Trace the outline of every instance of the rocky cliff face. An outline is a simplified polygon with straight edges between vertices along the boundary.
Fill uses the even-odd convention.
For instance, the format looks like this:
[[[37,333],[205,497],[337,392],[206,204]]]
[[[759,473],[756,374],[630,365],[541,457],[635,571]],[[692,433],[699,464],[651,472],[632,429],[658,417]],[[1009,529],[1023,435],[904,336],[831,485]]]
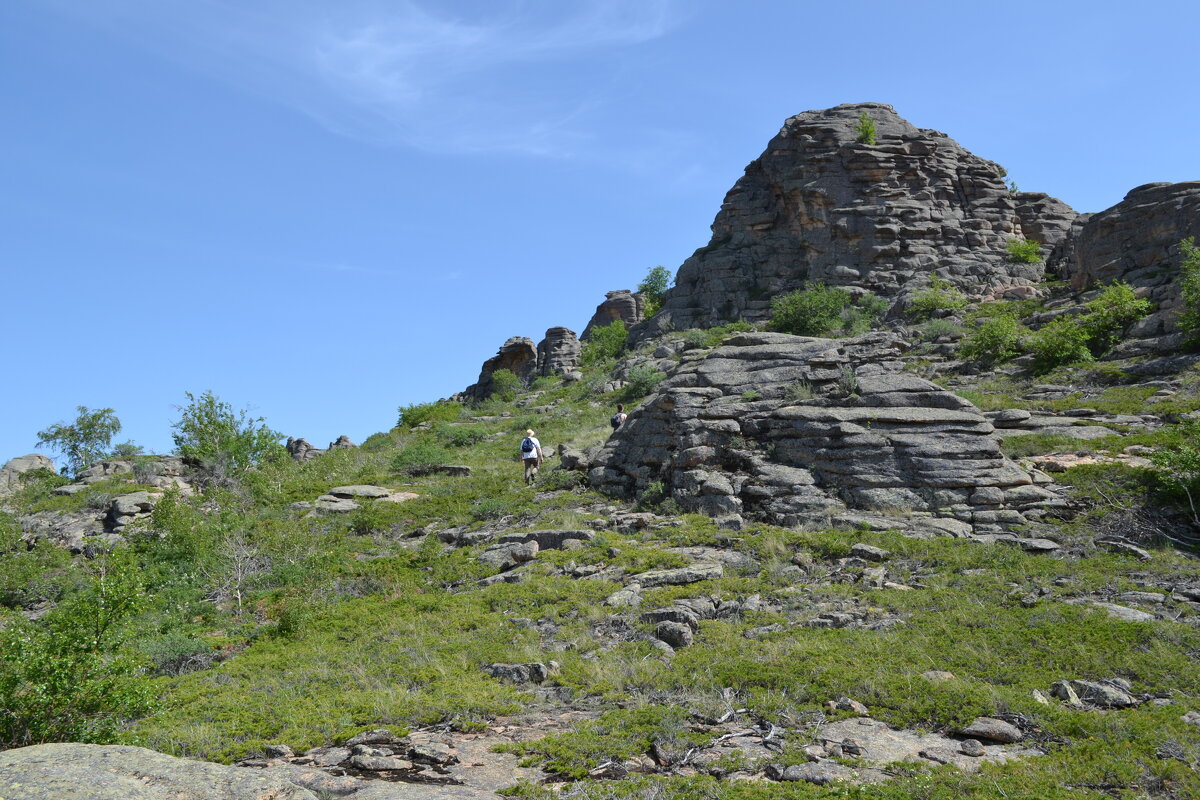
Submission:
[[[971,295],[981,296],[1005,287],[1033,284],[1042,278],[1042,264],[1013,264],[1007,260],[1006,242],[1013,237],[1044,240],[1046,254],[1061,239],[1075,212],[1046,195],[1011,193],[997,164],[971,154],[943,133],[912,126],[887,105],[864,103],[806,112],[790,118],[727,195],[712,227],[712,240],[681,265],[663,310],[637,334],[640,339],[673,328],[708,327],[737,320],[758,321],[768,317],[771,297],[816,281],[895,298],[926,285],[932,276],[944,278]],[[855,126],[861,113],[876,122],[876,144],[859,143]]]
[[[838,341],[768,333],[737,335],[706,355],[686,359],[613,435],[592,463],[590,484],[610,494],[632,499],[658,481],[687,509],[717,516],[746,515],[783,525],[856,521],[850,511],[893,514],[895,527],[913,526],[945,533],[997,533],[1010,526],[1021,525],[1059,503],[1053,493],[1035,484],[1031,476],[1002,454],[993,427],[971,403],[934,384],[901,371],[900,355],[908,346],[893,334],[875,333]]]
[[[1120,203],[1102,212],[1080,216],[1071,227],[1068,238],[1055,250],[1049,265],[1078,292],[1116,281],[1127,281],[1155,304],[1154,313],[1139,322],[1130,333],[1138,337],[1157,337],[1173,333],[1175,320],[1182,305],[1178,282],[1181,259],[1178,246],[1181,239],[1200,236],[1200,182],[1154,183],[1132,189]]]

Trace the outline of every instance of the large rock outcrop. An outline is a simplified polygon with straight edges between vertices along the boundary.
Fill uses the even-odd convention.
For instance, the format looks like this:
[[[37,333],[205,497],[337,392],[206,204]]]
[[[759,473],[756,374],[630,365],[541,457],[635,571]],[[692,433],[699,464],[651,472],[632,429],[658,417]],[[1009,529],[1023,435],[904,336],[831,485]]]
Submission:
[[[623,321],[628,328],[642,321],[645,316],[645,297],[639,292],[634,292],[625,289],[607,292],[605,301],[599,304],[595,312],[585,328],[581,338],[586,340],[594,329],[607,326],[618,320]]]
[[[307,461],[325,453],[341,449],[352,449],[357,447],[347,435],[340,435],[335,441],[330,443],[327,449],[317,448],[303,438],[288,438],[285,446],[290,456],[297,461]]]
[[[1130,191],[1120,203],[1099,213],[1081,216],[1073,224],[1067,240],[1054,252],[1050,266],[1078,292],[1115,281],[1127,281],[1155,304],[1154,312],[1133,327],[1132,336],[1154,337],[1172,333],[1182,302],[1179,290],[1180,241],[1188,237],[1200,238],[1200,182],[1146,184]]]
[[[543,339],[537,346],[537,375],[542,376],[559,375],[574,371],[580,366],[581,346],[580,341],[574,332],[567,327],[557,326],[547,330]]]
[[[592,462],[589,483],[606,493],[625,498],[637,497],[658,481],[687,509],[717,516],[740,514],[788,526],[816,522],[824,524],[849,510],[896,515],[913,515],[950,532],[996,533],[1040,514],[1057,499],[1003,454],[992,426],[971,403],[927,381],[901,371],[900,355],[908,346],[892,333],[871,333],[840,341],[767,333],[748,333],[727,339],[724,345],[701,356],[688,358],[628,417]]]
[[[1006,246],[1009,238],[1058,238],[1074,213],[1062,203],[1039,195],[1014,195],[1006,185],[1001,167],[971,154],[943,133],[914,127],[887,105],[864,103],[806,112],[790,118],[760,157],[752,162],[728,194],[712,226],[712,240],[682,264],[662,310],[636,333],[639,340],[667,330],[712,326],[739,320],[757,321],[768,317],[771,297],[815,281],[894,298],[923,287],[934,275],[947,280],[972,296],[984,296],[1001,287],[1031,285],[1043,277],[1043,264],[1010,263]],[[858,142],[858,115],[867,114],[877,127],[875,144]]]
[[[505,341],[496,355],[484,362],[477,382],[466,388],[461,396],[469,400],[484,400],[492,394],[494,388],[493,375],[496,371],[503,369],[511,371],[523,382],[527,384],[537,376],[538,364],[538,350],[533,340],[527,337],[514,336]]]
[[[39,469],[43,469],[56,472],[55,466],[52,460],[41,454],[31,454],[11,459],[0,468],[0,495],[8,494],[20,488],[21,484],[21,477],[24,473]]]

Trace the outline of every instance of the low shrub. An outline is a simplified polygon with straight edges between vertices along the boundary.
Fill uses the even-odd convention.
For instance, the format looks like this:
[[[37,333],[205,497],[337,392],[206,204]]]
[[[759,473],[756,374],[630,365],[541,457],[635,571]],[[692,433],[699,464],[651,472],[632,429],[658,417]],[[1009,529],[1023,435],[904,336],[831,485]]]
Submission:
[[[855,131],[857,135],[856,141],[863,144],[871,145],[875,145],[877,140],[877,124],[865,111],[860,113],[855,125]]]
[[[624,388],[624,396],[628,399],[634,399],[646,396],[666,377],[665,373],[655,369],[648,364],[642,364],[634,367],[630,370],[626,378],[626,384]]]
[[[1179,246],[1183,258],[1180,270],[1180,288],[1184,305],[1178,321],[1179,328],[1185,335],[1187,344],[1192,348],[1200,344],[1200,247],[1196,246],[1194,236],[1181,241]]]
[[[1006,244],[1007,260],[1011,263],[1038,263],[1042,261],[1040,250],[1040,243],[1035,241],[1016,238],[1009,238]]]
[[[1078,321],[1088,334],[1088,345],[1093,355],[1101,355],[1119,342],[1125,330],[1134,322],[1149,313],[1151,305],[1148,300],[1137,297],[1134,290],[1128,283],[1116,282],[1104,288],[1099,296],[1086,304],[1087,313]]]
[[[939,278],[933,278],[927,288],[914,295],[904,311],[916,321],[928,320],[942,312],[950,312],[962,310],[968,303],[966,296],[949,282]]]
[[[844,289],[816,284],[797,291],[774,297],[771,303],[772,313],[769,325],[770,330],[805,336],[827,336],[852,335],[868,331],[887,309],[886,301],[869,294],[856,297]]]
[[[944,336],[955,334],[961,330],[961,327],[952,321],[947,319],[932,319],[922,325],[918,331],[918,335],[921,340],[927,342],[932,342]]]
[[[965,337],[959,351],[963,359],[988,364],[998,363],[1011,359],[1020,353],[1022,338],[1028,332],[1014,317],[1001,315],[985,319],[981,324]]]
[[[509,369],[500,369],[493,372],[491,378],[492,382],[490,396],[505,402],[510,402],[515,399],[519,392],[524,388],[524,384],[518,376]]]
[[[625,348],[628,333],[625,324],[622,320],[616,320],[606,326],[597,328],[590,331],[581,351],[581,363],[583,367],[595,366],[616,358]]]
[[[451,459],[449,451],[435,442],[428,439],[419,439],[408,444],[396,454],[392,460],[391,466],[393,471],[405,473],[424,468],[448,463]]]
[[[402,406],[398,408],[399,416],[396,426],[411,429],[422,423],[427,422],[433,423],[454,421],[460,418],[463,408],[461,404],[457,402],[444,400],[430,403],[422,403]]]
[[[1034,357],[1034,370],[1038,372],[1046,372],[1056,367],[1077,362],[1089,362],[1095,360],[1090,346],[1090,335],[1086,327],[1076,318],[1062,316],[1056,318],[1032,334],[1029,340],[1029,350]]]

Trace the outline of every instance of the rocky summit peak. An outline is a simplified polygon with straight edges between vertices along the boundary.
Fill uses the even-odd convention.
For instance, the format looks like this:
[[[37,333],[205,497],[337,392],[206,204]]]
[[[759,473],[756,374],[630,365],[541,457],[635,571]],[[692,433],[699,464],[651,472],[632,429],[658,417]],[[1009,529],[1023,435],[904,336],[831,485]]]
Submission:
[[[1040,194],[1020,195],[1009,189],[1001,166],[972,154],[941,132],[915,127],[883,103],[857,103],[801,113],[788,120],[728,193],[712,225],[712,239],[682,264],[663,310],[639,334],[639,339],[669,330],[711,326],[740,320],[759,321],[768,317],[771,297],[814,282],[873,293],[896,302],[938,277],[975,296],[1036,283],[1044,276],[1041,263],[1011,263],[1006,246],[1011,238],[1038,240],[1045,256],[1061,240],[1077,214],[1063,203]],[[873,137],[863,134],[863,119],[873,124]]]

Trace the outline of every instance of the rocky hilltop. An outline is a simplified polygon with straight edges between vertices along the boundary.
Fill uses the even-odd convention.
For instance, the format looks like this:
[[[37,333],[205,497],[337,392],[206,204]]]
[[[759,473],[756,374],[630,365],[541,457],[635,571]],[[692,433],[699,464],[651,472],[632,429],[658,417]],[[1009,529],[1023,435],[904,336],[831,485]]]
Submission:
[[[1041,264],[1013,263],[1007,258],[1007,242],[1013,238],[1038,240],[1047,255],[1063,238],[1076,213],[1065,204],[1041,194],[1015,194],[1005,183],[1005,171],[995,163],[972,154],[941,132],[914,127],[885,104],[859,103],[792,116],[726,196],[712,227],[712,239],[680,266],[673,291],[643,336],[669,329],[703,328],[739,320],[760,321],[768,317],[771,297],[813,282],[865,291],[896,299],[939,276],[975,296],[998,294],[1011,287],[1035,285],[1044,276]],[[865,143],[856,128],[861,114],[871,118],[877,130],[875,143]]]

